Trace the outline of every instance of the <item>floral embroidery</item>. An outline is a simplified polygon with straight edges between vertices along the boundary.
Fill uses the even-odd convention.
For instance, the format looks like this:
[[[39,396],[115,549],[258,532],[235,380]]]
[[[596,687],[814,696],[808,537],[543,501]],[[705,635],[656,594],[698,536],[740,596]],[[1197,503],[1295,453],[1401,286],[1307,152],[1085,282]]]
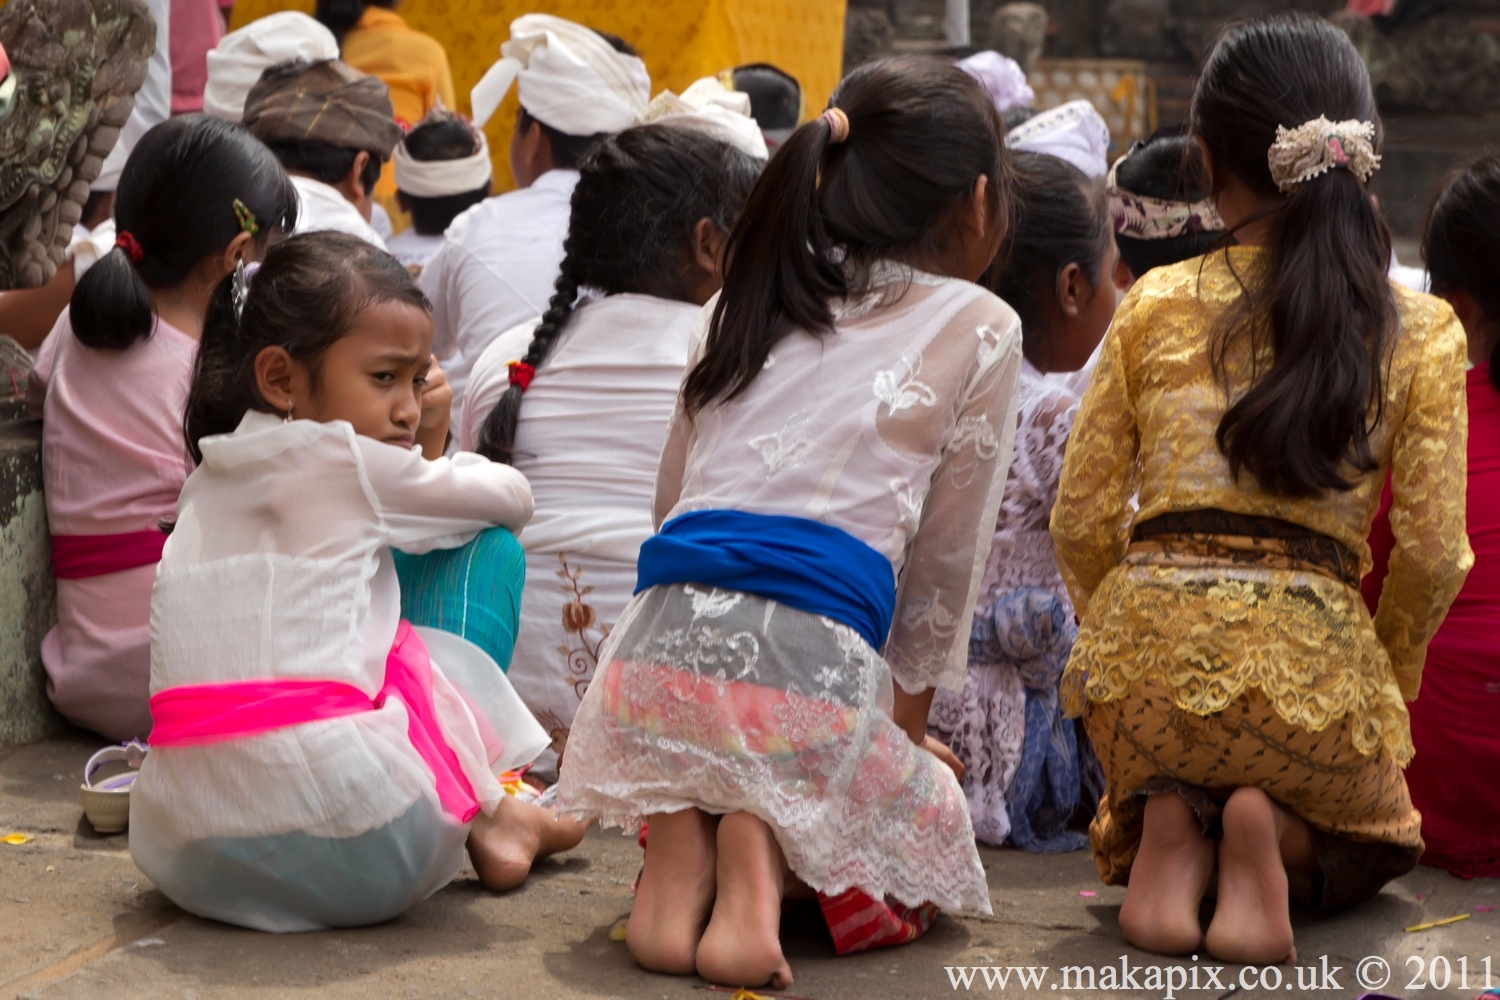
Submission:
[[[876,397],[887,405],[893,413],[919,405],[930,408],[936,403],[937,394],[932,387],[918,380],[917,376],[921,370],[922,364],[920,354],[913,360],[903,354],[901,361],[906,367],[906,374],[902,378],[895,369],[876,372],[873,389]]]
[[[566,676],[577,697],[581,700],[596,670],[600,649],[610,633],[610,625],[598,621],[596,610],[585,600],[595,588],[581,584],[582,567],[569,566],[566,553],[560,553],[558,557],[561,567],[555,574],[563,581],[565,591],[570,597],[563,606],[561,618],[564,631],[570,638],[570,642],[558,645],[557,650],[564,657]]]
[[[962,490],[972,484],[977,470],[982,467],[987,468],[993,463],[999,450],[1000,442],[987,418],[982,414],[963,418],[957,423],[945,453],[950,456],[957,456],[966,449],[972,449],[972,459],[964,461],[954,461],[950,471],[952,486]]]
[[[684,592],[690,596],[694,619],[703,618],[717,618],[722,617],[738,605],[746,597],[742,592],[726,591],[715,588],[706,593],[695,589],[690,585],[684,586]]]
[[[791,415],[780,431],[752,438],[748,443],[750,447],[759,451],[767,467],[767,479],[784,469],[793,469],[804,463],[816,447],[815,439],[797,436],[809,425],[810,417],[801,411]]]

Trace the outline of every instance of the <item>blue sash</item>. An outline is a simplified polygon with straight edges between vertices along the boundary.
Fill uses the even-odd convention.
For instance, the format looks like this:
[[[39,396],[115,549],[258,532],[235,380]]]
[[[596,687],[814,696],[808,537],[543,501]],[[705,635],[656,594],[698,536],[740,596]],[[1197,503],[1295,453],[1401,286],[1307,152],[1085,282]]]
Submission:
[[[803,518],[755,514],[729,510],[702,510],[686,513],[665,523],[658,534],[647,540],[640,549],[636,593],[657,585],[696,583],[744,592],[838,621],[857,631],[873,649],[879,650],[889,634],[896,604],[896,580],[888,559],[841,529]]]

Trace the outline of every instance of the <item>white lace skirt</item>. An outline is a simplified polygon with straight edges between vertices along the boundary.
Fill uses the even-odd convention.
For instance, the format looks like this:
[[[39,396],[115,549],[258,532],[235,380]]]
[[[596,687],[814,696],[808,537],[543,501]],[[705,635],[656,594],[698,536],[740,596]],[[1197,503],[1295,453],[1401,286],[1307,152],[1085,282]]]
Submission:
[[[560,812],[636,832],[644,816],[696,807],[712,814],[748,811],[770,824],[794,874],[813,889],[831,897],[852,888],[913,907],[930,902],[944,909],[990,911],[989,895],[963,795],[952,771],[912,742],[891,718],[893,684],[887,663],[853,630],[836,622],[740,592],[677,585],[654,587],[633,599],[601,652],[599,669],[579,708],[563,760],[558,799]]]

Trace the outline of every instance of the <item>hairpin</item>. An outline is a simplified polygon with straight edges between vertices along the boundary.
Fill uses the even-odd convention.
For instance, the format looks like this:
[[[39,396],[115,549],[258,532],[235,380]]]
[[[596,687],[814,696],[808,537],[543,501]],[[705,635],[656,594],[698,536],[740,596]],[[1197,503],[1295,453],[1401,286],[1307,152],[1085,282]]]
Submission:
[[[259,233],[260,227],[255,215],[241,199],[235,198],[232,202],[232,207],[241,231],[248,233],[253,236]]]

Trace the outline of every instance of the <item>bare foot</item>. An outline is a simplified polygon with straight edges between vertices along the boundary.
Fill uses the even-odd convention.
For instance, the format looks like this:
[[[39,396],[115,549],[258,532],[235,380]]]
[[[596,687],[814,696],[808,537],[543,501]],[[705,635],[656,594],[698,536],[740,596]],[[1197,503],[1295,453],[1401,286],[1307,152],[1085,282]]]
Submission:
[[[467,842],[469,854],[482,884],[491,891],[505,891],[522,885],[536,859],[573,848],[581,841],[589,823],[557,818],[550,810],[505,795],[492,816],[476,815]]]
[[[788,875],[785,859],[768,825],[750,813],[738,812],[723,817],[718,832],[717,891],[711,919],[696,952],[696,969],[704,979],[724,985],[747,988],[769,985],[774,989],[786,989],[794,980],[779,941],[782,896]]]
[[[635,961],[645,969],[676,975],[691,975],[695,970],[695,955],[714,899],[717,819],[694,808],[675,813],[650,815],[644,865],[626,930],[626,943]]]
[[[1199,946],[1203,937],[1198,912],[1209,883],[1214,863],[1214,847],[1203,835],[1198,820],[1186,802],[1174,792],[1149,796],[1146,806],[1142,841],[1131,869],[1126,897],[1118,919],[1126,940],[1143,950],[1166,955],[1189,954]]]
[[[1262,965],[1294,961],[1293,933],[1289,917],[1288,878],[1281,851],[1281,840],[1293,818],[1259,789],[1245,787],[1235,790],[1225,805],[1222,818],[1224,836],[1219,852],[1218,903],[1206,937],[1207,950],[1216,958],[1237,963]]]

